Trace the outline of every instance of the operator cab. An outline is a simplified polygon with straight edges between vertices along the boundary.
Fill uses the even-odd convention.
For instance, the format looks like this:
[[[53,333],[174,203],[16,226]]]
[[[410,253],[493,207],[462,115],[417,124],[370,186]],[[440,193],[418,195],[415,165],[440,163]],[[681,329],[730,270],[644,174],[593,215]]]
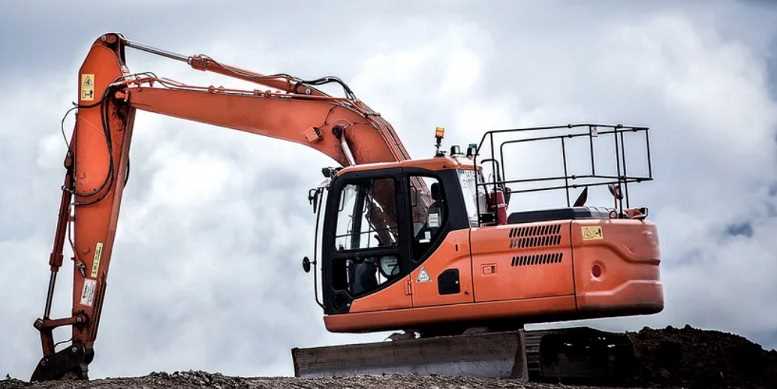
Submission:
[[[444,157],[430,159],[361,165],[345,168],[334,173],[326,186],[327,200],[315,199],[322,202],[324,217],[321,238],[323,307],[328,314],[348,312],[351,303],[354,299],[382,290],[404,278],[432,254],[449,231],[469,228],[476,220],[474,195],[474,166],[469,159]],[[462,187],[470,188],[473,193],[463,194]],[[462,181],[472,184],[463,187]]]

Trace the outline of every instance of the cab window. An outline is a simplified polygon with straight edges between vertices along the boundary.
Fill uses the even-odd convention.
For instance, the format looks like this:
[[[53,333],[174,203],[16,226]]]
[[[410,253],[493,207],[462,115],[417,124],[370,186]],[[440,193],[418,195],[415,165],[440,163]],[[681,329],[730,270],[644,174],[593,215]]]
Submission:
[[[420,262],[427,258],[444,229],[447,219],[447,205],[442,185],[437,178],[426,176],[409,176],[410,187],[412,224],[413,222],[412,261]]]
[[[486,212],[486,196],[484,190],[476,186],[476,174],[478,174],[477,182],[478,181],[483,184],[484,180],[480,172],[476,172],[473,170],[459,170],[457,173],[462,191],[470,227],[478,227],[479,218],[479,214]],[[480,209],[477,208],[479,204]]]
[[[341,193],[340,203],[338,211],[335,244],[337,251],[385,247],[393,247],[398,245],[398,228],[396,206],[396,193],[394,180],[390,178],[380,178],[346,185]]]
[[[357,296],[371,292],[385,283],[397,278],[400,274],[399,261],[397,255],[384,255],[380,256],[369,256],[361,258],[350,258],[345,261],[345,272],[347,279],[347,288],[352,296]]]
[[[335,250],[336,256],[333,260],[334,278],[334,286],[338,289],[347,290],[350,295],[355,297],[369,293],[400,276],[400,270],[397,207],[397,187],[393,178],[376,178],[346,184],[341,191],[337,214],[335,242]]]

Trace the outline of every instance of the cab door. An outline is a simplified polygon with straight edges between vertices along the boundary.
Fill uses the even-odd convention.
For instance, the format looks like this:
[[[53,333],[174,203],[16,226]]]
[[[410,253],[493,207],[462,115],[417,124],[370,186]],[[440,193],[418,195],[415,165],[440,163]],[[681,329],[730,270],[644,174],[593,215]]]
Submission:
[[[473,302],[469,235],[470,231],[458,178],[454,170],[435,172],[405,169],[409,199],[408,218],[412,223],[410,241],[410,263],[413,268],[410,277],[414,307],[435,306]]]
[[[327,213],[322,250],[325,310],[329,313],[361,312],[408,308],[412,306],[409,283],[408,247],[406,225],[402,223],[405,192],[398,169],[378,172],[356,172],[335,179],[327,204]]]

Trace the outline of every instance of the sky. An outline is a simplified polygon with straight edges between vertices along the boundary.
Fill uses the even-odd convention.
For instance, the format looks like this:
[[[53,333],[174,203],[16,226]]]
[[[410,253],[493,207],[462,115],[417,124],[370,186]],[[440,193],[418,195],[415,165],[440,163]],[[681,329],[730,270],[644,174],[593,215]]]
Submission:
[[[65,148],[59,128],[61,116],[77,95],[77,70],[93,40],[106,32],[121,32],[131,39],[188,55],[204,53],[220,61],[264,73],[288,73],[307,79],[331,74],[343,78],[360,98],[390,121],[414,158],[432,156],[434,127],[446,126],[447,144],[477,143],[484,130],[582,122],[623,123],[650,127],[654,181],[633,190],[632,203],[650,207],[650,219],[659,226],[665,299],[665,311],[654,315],[563,323],[615,330],[689,325],[738,333],[769,348],[777,348],[777,8],[766,1],[732,2],[520,2],[417,1],[235,2],[220,6],[212,2],[116,1],[104,6],[89,2],[4,1],[0,21],[0,86],[0,276],[0,373],[27,379],[40,357],[39,338],[31,323],[42,314],[48,277],[48,260],[59,200]],[[131,150],[132,174],[124,196],[91,377],[141,375],[156,371],[200,369],[234,375],[293,375],[289,348],[385,339],[387,334],[343,335],[327,333],[313,295],[312,277],[301,271],[300,258],[311,254],[314,222],[306,191],[321,182],[320,167],[334,165],[332,160],[303,146],[138,111]],[[188,69],[184,64],[130,51],[127,64],[132,72],[149,71],[192,84],[242,86],[228,79]],[[54,317],[69,313],[69,269],[62,267]]]

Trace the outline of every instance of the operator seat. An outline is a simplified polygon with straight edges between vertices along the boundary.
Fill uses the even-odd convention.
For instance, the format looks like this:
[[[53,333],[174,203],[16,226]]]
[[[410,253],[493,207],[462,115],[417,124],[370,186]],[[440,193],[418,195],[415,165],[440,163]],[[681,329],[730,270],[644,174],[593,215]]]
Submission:
[[[351,276],[351,292],[353,295],[357,295],[374,290],[378,286],[376,273],[377,269],[376,265],[370,260],[364,260],[353,263],[353,270]]]

